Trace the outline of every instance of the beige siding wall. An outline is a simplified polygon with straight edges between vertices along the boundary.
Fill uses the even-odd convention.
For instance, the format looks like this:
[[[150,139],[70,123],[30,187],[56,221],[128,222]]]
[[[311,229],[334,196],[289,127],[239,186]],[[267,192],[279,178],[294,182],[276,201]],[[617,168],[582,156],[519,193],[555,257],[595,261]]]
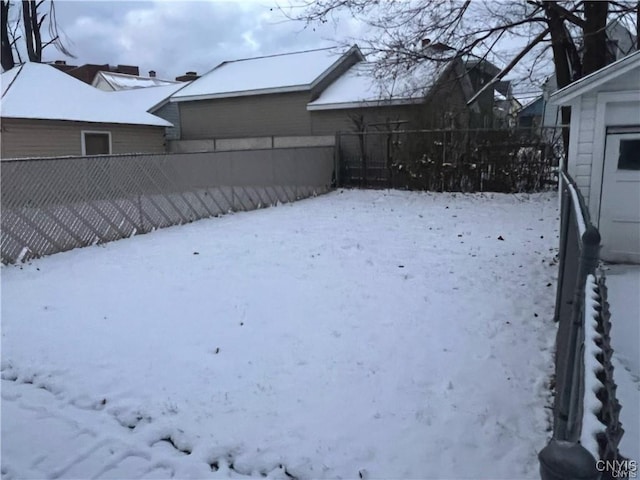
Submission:
[[[111,132],[112,154],[133,153],[161,153],[165,151],[164,127],[110,124],[101,124],[77,122],[2,118],[1,124],[1,158],[45,157],[78,155],[82,154],[81,131],[86,130]]]
[[[190,140],[216,138],[255,137],[278,135],[311,135],[310,117],[305,105],[309,102],[309,92],[297,92],[292,93],[263,95],[184,102],[179,102],[182,136],[182,140]]]

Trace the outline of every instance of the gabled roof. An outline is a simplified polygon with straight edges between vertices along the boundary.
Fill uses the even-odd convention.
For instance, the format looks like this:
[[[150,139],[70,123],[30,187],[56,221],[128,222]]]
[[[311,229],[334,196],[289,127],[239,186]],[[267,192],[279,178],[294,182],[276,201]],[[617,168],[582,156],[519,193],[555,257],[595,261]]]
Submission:
[[[144,88],[168,85],[173,85],[180,82],[169,81],[153,77],[144,77],[120,73],[112,72],[98,71],[92,83],[95,88],[98,82],[102,80],[108,84],[114,91],[132,89]]]
[[[403,78],[394,80],[388,77],[376,75],[374,63],[361,62],[353,66],[325,89],[318,98],[307,105],[307,110],[327,110],[336,109],[417,103],[424,100],[424,96],[435,80],[433,74],[426,77],[418,75],[407,76]]]
[[[333,70],[350,56],[355,55],[359,61],[365,59],[358,47],[355,45],[341,55],[331,48],[320,49],[223,62],[215,68],[172,96],[171,101],[184,101],[232,97],[263,94],[302,91],[309,90],[329,75]]]
[[[550,103],[558,105],[565,105],[584,93],[640,67],[640,51],[638,51],[610,64],[603,68],[586,76],[567,86],[557,91],[550,96]],[[638,79],[640,84],[640,73]]]
[[[189,82],[180,82],[174,84],[144,88],[139,88],[107,92],[108,94],[126,102],[131,107],[142,111],[153,112],[169,101],[170,96],[179,90],[189,85]]]
[[[123,101],[117,99],[109,93],[98,90],[46,64],[28,63],[10,70],[2,74],[2,94],[0,115],[4,118],[15,118],[78,121],[85,122],[127,124],[159,126],[172,126],[172,124],[143,110],[133,108]]]
[[[307,110],[325,110],[409,104],[413,104],[423,102],[438,80],[448,68],[453,68],[461,62],[426,60],[407,68],[399,68],[392,72],[387,72],[376,67],[375,63],[362,62],[353,66],[323,91],[318,98],[307,105]]]

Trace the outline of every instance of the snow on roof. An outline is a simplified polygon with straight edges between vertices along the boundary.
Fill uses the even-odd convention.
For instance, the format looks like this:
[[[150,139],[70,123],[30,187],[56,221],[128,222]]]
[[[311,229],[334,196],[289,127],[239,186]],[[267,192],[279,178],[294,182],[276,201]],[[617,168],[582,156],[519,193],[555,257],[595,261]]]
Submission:
[[[116,99],[108,93],[101,91],[66,74],[49,65],[34,63],[26,63],[2,74],[2,83],[3,87],[1,116],[7,118],[20,118],[75,121],[102,123],[133,124],[160,126],[172,126],[172,124],[141,109],[132,108],[127,103]]]
[[[441,73],[446,63],[426,61],[408,70],[402,70],[394,72],[385,72],[377,71],[374,63],[361,62],[353,66],[344,74],[323,91],[318,98],[307,106],[307,110],[317,110],[377,106],[382,105],[416,103],[422,101]]]
[[[173,85],[180,82],[165,80],[153,77],[144,77],[120,73],[100,71],[96,75],[96,77],[101,77],[115,90],[121,90],[143,88],[168,85]],[[95,78],[93,83],[94,87],[98,78]]]
[[[142,111],[150,112],[161,106],[168,101],[170,96],[182,88],[187,86],[190,82],[181,82],[179,83],[154,87],[119,90],[108,92],[108,94],[124,100],[129,105]]]
[[[259,94],[308,90],[328,73],[343,59],[355,52],[361,60],[363,56],[355,45],[345,53],[339,54],[332,48],[305,51],[223,62],[212,70],[195,81],[189,86],[172,96],[172,101],[185,101],[198,99],[219,98]]]

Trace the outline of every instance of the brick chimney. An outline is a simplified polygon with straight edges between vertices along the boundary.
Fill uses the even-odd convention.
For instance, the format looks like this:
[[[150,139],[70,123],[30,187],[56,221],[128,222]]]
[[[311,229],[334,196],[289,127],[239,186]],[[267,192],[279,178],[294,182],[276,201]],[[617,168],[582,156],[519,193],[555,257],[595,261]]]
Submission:
[[[152,70],[150,70],[149,73],[149,77],[151,78],[155,78],[156,76],[156,71]]]
[[[181,82],[187,82],[195,80],[200,77],[199,76],[196,72],[190,71],[191,72],[186,72],[186,74],[178,77],[177,76],[175,80]]]

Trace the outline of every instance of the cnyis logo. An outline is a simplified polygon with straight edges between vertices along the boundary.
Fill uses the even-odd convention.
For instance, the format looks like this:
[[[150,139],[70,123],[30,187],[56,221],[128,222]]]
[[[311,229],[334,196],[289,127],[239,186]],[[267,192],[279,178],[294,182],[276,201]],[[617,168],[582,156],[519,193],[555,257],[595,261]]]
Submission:
[[[637,478],[638,470],[638,463],[634,460],[598,460],[596,463],[596,468],[598,472],[606,472],[610,478],[618,478],[622,479]]]

